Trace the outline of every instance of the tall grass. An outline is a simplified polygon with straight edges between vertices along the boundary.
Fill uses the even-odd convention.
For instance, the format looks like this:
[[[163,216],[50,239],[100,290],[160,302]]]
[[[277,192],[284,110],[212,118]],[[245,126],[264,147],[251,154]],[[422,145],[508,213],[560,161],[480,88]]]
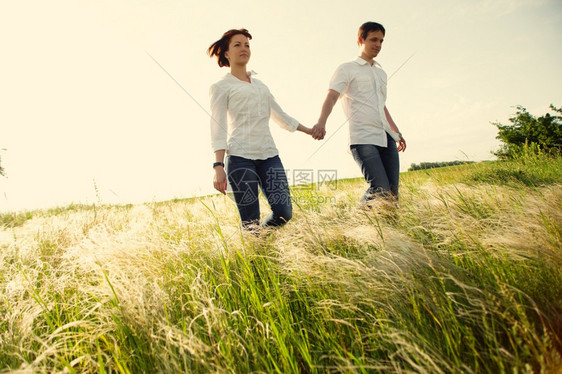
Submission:
[[[474,164],[402,174],[400,209],[378,201],[371,210],[357,209],[357,201],[366,186],[361,180],[343,181],[324,189],[294,189],[295,210],[293,221],[281,229],[256,237],[240,231],[236,207],[230,199],[222,196],[124,207],[103,207],[37,212],[20,224],[0,230],[0,367],[4,372],[139,373],[211,372],[216,373],[324,373],[329,372],[392,373],[558,373],[562,367],[562,340],[561,160],[529,157],[508,163]],[[513,177],[496,178],[501,169]]]

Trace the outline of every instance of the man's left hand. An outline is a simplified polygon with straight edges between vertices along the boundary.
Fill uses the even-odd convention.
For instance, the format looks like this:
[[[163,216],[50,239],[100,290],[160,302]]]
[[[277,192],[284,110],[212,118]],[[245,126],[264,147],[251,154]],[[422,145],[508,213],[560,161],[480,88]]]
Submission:
[[[406,142],[404,138],[400,134],[400,138],[398,142],[398,146],[397,148],[398,152],[402,152],[406,150]]]

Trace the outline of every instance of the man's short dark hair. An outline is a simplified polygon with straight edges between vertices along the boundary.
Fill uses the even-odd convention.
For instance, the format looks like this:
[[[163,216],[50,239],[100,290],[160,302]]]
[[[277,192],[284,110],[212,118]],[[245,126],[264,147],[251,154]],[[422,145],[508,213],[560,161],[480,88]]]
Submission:
[[[385,28],[381,24],[374,22],[366,22],[360,26],[358,33],[358,37],[363,40],[366,40],[369,33],[369,32],[376,31],[382,31],[384,37],[385,33]]]

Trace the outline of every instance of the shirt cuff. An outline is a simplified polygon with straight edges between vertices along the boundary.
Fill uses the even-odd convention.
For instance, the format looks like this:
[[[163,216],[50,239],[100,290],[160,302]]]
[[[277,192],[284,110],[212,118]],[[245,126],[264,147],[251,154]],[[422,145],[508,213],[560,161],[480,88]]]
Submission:
[[[400,140],[400,134],[396,132],[392,131],[389,133],[392,138],[397,142]]]
[[[215,152],[219,150],[226,150],[228,149],[227,142],[212,142],[212,146],[213,152]]]
[[[299,123],[299,121],[297,120],[292,120],[289,124],[289,131],[291,132],[295,132],[297,130]]]

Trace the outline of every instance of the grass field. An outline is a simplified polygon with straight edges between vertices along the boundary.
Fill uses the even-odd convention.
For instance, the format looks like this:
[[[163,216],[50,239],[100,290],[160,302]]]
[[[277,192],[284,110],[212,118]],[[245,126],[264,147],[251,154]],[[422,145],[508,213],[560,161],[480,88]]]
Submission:
[[[515,161],[479,163],[402,174],[400,209],[378,201],[371,210],[357,209],[357,202],[366,186],[362,180],[346,180],[316,188],[293,188],[294,218],[287,226],[258,237],[241,232],[236,207],[228,197],[216,196],[131,206],[71,206],[54,210],[4,214],[0,218],[0,372],[141,373],[356,373],[560,373],[562,369],[562,159],[526,155]]]

